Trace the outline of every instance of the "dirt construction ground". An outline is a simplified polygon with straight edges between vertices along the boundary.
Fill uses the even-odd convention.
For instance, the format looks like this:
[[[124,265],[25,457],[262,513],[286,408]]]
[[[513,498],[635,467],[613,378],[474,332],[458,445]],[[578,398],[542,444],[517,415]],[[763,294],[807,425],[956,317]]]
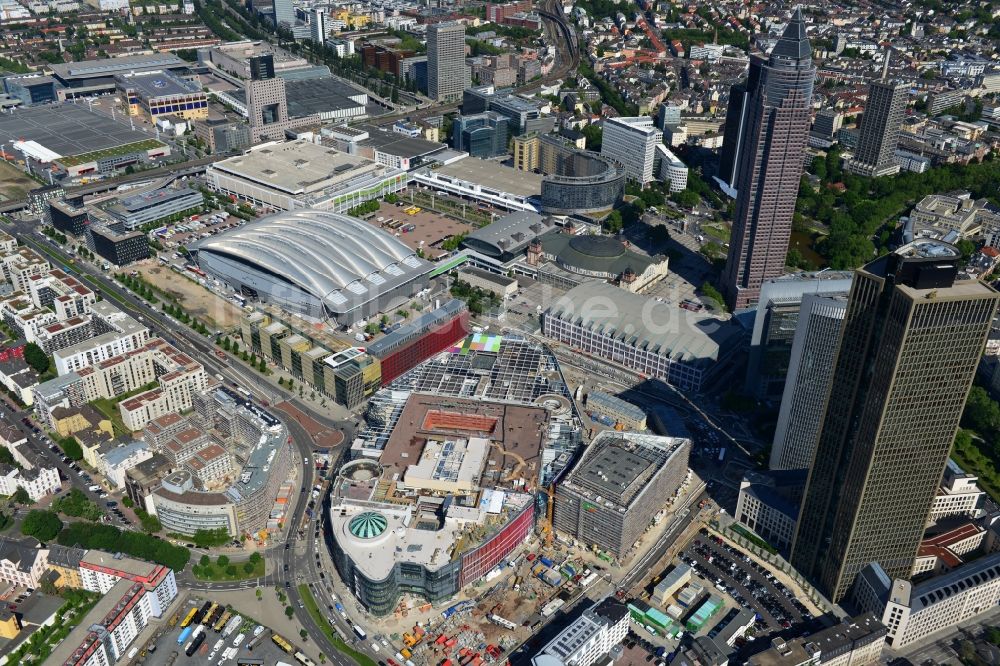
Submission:
[[[174,271],[168,267],[159,265],[150,260],[135,265],[135,269],[153,286],[176,297],[180,305],[193,316],[203,320],[211,327],[222,330],[227,330],[239,325],[241,313],[240,308],[211,292],[193,280]]]

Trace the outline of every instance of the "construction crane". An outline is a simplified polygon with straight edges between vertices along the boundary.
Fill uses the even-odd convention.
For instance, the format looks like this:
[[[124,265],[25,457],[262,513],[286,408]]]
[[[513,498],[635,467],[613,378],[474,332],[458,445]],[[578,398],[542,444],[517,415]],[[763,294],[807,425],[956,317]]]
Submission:
[[[554,528],[553,521],[554,498],[555,492],[554,483],[548,486],[540,489],[547,495],[546,510],[545,517],[540,522],[541,528],[545,535],[545,545],[546,549],[551,549],[552,545]]]

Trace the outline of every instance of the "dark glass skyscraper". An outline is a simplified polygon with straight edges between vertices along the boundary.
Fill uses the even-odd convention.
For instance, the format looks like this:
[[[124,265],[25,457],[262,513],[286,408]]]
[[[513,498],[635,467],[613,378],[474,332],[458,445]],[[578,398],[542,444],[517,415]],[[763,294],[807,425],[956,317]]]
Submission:
[[[741,309],[756,303],[762,281],[783,273],[810,123],[810,109],[815,73],[805,24],[800,10],[796,9],[785,30],[766,61],[755,57],[750,69],[759,71],[756,86],[745,93],[748,97],[737,157],[737,186],[736,209],[727,263],[722,280],[724,295],[730,308]]]
[[[791,564],[834,602],[839,602],[851,588],[859,571],[871,562],[878,562],[891,578],[909,579],[928,516],[956,434],[963,408],[997,308],[999,293],[977,280],[957,279],[960,254],[955,247],[933,239],[912,242],[856,271],[848,299],[831,382],[791,552]]]
[[[895,160],[895,152],[898,142],[900,127],[903,121],[909,86],[905,83],[887,80],[890,52],[886,51],[881,80],[870,82],[867,99],[861,121],[858,142],[853,159],[847,163],[848,170],[858,175],[875,177],[895,174],[899,172],[899,166]]]
[[[760,59],[751,59],[747,80],[739,82],[731,87],[724,128],[723,143],[721,151],[717,179],[729,196],[735,196],[738,185],[738,173],[740,149],[748,115],[750,96],[747,92],[757,89],[760,73]]]

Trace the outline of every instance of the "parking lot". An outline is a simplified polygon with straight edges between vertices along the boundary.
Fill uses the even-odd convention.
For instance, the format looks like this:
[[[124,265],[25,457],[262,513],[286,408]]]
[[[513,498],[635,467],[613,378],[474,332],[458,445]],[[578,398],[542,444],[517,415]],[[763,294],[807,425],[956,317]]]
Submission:
[[[754,610],[758,615],[758,629],[770,631],[780,631],[810,618],[808,611],[787,587],[777,580],[763,567],[738,548],[713,535],[703,528],[700,532],[701,536],[693,540],[680,555],[681,560],[691,566],[700,575],[713,583],[716,588],[727,593],[742,607]]]
[[[236,228],[245,224],[244,220],[220,211],[213,211],[203,215],[193,216],[197,219],[187,219],[172,225],[168,225],[167,230],[156,235],[162,239],[165,246],[169,248],[174,248],[187,245],[229,229]]]
[[[180,627],[181,622],[194,605],[187,604],[176,614],[179,619],[174,628],[167,624],[144,645],[136,646],[137,653],[133,664],[148,666],[203,666],[209,664],[236,664],[237,660],[245,658],[261,659],[265,665],[272,665],[280,661],[293,662],[293,658],[282,650],[271,638],[272,632],[252,619],[233,613],[217,632],[214,628],[226,610],[222,609],[213,613],[211,618],[216,621],[213,626],[192,624],[196,628],[188,633]],[[189,656],[186,649],[192,645],[195,630],[205,636]],[[185,640],[177,642],[183,634]],[[291,641],[294,637],[284,637]],[[296,635],[295,640],[302,640]]]

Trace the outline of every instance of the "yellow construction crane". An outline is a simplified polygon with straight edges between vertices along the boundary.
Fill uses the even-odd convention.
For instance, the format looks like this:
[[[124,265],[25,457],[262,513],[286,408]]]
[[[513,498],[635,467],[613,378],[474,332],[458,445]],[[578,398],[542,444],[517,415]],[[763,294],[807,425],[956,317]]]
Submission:
[[[553,520],[554,497],[555,493],[554,484],[541,489],[547,496],[546,511],[544,519],[540,521],[542,530],[545,535],[545,545],[547,549],[551,549],[552,545],[554,528]]]

